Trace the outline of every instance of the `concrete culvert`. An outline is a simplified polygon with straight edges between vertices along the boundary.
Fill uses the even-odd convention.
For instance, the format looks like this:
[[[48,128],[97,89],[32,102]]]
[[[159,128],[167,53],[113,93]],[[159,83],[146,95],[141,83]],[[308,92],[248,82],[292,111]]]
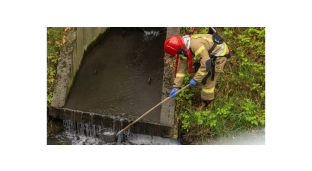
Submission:
[[[168,97],[168,91],[172,88],[174,68],[171,67],[170,58],[165,58],[165,54],[163,48],[164,41],[169,36],[179,34],[179,28],[171,28],[79,28],[71,33],[73,40],[68,42],[62,49],[60,53],[60,61],[66,61],[64,65],[58,66],[56,84],[51,105],[53,110],[49,111],[49,115],[59,118],[67,122],[74,122],[66,125],[74,137],[79,134],[79,139],[75,137],[75,141],[84,142],[91,144],[98,144],[99,138],[106,142],[124,141],[125,137],[116,137],[116,133],[150,109],[163,100]],[[128,129],[126,134],[138,134],[177,139],[177,119],[174,113],[175,101],[171,99],[156,108],[143,118]],[[95,131],[103,128],[110,128],[111,131],[103,130],[99,133]],[[95,141],[83,141],[92,135]]]

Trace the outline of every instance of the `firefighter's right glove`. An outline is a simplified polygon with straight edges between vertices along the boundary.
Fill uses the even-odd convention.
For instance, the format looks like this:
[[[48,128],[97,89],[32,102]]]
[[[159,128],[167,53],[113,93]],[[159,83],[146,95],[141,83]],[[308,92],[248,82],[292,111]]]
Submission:
[[[173,98],[178,94],[174,94],[179,90],[177,88],[173,88],[170,93],[169,95],[172,99]]]

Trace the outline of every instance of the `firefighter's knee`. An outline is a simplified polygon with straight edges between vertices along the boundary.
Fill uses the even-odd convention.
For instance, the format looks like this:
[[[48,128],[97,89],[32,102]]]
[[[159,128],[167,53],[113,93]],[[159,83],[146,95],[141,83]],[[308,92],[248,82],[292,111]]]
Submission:
[[[205,100],[209,101],[214,100],[214,91],[215,87],[209,88],[207,88],[203,87],[201,91],[201,97],[204,101]]]

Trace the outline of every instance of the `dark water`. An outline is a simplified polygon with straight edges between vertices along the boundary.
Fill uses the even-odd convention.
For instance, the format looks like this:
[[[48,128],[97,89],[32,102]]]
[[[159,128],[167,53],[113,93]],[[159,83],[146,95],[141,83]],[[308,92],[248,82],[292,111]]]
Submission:
[[[120,115],[124,117],[137,118],[161,101],[162,89],[162,80],[164,64],[163,56],[164,58],[163,44],[167,34],[147,34],[138,29],[133,29],[111,28],[110,32],[103,38],[99,44],[84,57],[80,68],[66,103],[65,108],[110,115]],[[160,118],[160,106],[141,119],[159,123]],[[151,84],[147,83],[150,78]]]

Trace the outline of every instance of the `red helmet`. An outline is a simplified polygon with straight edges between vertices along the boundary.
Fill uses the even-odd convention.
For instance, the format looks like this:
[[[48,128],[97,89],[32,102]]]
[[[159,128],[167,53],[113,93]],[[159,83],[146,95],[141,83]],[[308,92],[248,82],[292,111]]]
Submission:
[[[182,37],[183,36],[172,36],[168,37],[165,41],[164,46],[164,51],[167,53],[172,57],[175,56],[178,52],[178,50],[180,47],[183,51],[185,48],[185,46],[184,41]]]

